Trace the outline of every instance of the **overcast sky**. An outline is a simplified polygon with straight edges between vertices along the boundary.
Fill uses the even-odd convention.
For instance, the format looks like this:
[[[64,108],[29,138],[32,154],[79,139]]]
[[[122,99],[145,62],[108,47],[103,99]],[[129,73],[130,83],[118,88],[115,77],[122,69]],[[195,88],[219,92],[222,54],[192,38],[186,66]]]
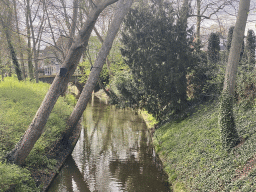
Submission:
[[[207,19],[204,19],[202,22],[202,35],[205,31],[205,33],[209,33],[207,31],[211,32],[211,27],[216,30],[218,30],[215,28],[219,28],[219,25],[221,25],[225,28],[227,29],[231,26],[234,26],[236,21],[236,18],[239,6],[239,1],[235,0],[233,2],[233,6],[227,6],[222,10],[215,15],[212,16],[211,20]],[[245,36],[247,33],[248,29],[254,30],[254,31],[256,35],[256,0],[251,0],[250,11],[248,17],[247,23],[245,31]],[[211,10],[209,10],[207,14],[206,12],[206,15],[213,11]],[[196,24],[194,19],[193,23]]]

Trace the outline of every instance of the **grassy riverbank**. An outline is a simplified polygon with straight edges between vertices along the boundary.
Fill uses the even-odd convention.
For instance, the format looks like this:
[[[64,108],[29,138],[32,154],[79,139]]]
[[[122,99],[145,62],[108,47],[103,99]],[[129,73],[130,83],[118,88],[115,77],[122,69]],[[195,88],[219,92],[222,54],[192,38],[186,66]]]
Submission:
[[[37,84],[29,81],[23,82],[19,82],[13,78],[5,78],[4,81],[0,81],[0,154],[0,158],[3,158],[9,150],[13,148],[28,127],[32,120],[44,97],[49,88],[50,85],[43,83]],[[39,188],[36,186],[37,182],[32,177],[35,173],[37,176],[39,171],[42,174],[49,174],[54,168],[56,161],[55,159],[49,159],[46,157],[46,153],[50,146],[58,139],[65,128],[65,119],[72,113],[73,106],[68,104],[73,104],[74,100],[73,96],[68,96],[65,98],[59,98],[59,99],[54,108],[45,127],[45,131],[34,147],[32,151],[26,160],[25,166],[21,168],[15,165],[6,164],[6,162],[0,162],[0,191],[4,191],[15,186],[16,186],[16,191],[22,191],[26,192],[31,191],[39,191]]]
[[[220,139],[220,132],[218,128],[218,102],[214,102],[198,107],[196,112],[184,120],[168,123],[156,130],[154,137],[154,143],[156,150],[163,162],[171,184],[174,191],[256,191],[256,130],[256,106],[249,109],[245,109],[241,106],[237,106],[234,111],[237,129],[241,138],[244,142],[229,152],[223,151]]]

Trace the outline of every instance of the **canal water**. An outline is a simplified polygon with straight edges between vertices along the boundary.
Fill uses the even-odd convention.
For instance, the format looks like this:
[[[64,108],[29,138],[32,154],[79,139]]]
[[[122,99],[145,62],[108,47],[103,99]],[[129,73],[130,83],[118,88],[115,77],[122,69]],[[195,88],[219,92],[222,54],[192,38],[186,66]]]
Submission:
[[[81,135],[71,156],[69,157],[49,188],[48,192],[85,192],[89,191],[110,192],[128,191],[129,192],[168,192],[169,188],[166,175],[163,171],[161,164],[153,148],[150,135],[142,118],[133,111],[129,109],[117,109],[113,106],[107,105],[94,96],[88,105],[86,110],[83,115],[83,123],[84,127],[82,130]]]

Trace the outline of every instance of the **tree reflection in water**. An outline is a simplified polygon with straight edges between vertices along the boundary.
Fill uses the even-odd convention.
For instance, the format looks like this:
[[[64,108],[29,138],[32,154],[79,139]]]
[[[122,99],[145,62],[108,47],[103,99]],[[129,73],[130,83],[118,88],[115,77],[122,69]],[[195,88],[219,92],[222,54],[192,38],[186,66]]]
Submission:
[[[114,107],[106,105],[98,99],[94,97],[94,102],[89,104],[84,114],[84,128],[82,131],[81,136],[72,154],[69,158],[48,191],[100,191],[104,192],[111,191],[155,191],[169,191],[169,187],[167,182],[167,178],[161,168],[161,164],[155,154],[151,142],[150,135],[142,118],[129,109],[121,110]]]

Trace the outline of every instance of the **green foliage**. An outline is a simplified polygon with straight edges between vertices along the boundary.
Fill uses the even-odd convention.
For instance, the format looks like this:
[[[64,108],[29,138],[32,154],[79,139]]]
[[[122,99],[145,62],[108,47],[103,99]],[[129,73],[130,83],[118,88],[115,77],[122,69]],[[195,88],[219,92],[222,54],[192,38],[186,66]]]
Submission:
[[[219,59],[220,43],[220,39],[218,34],[216,33],[211,33],[209,38],[208,41],[208,59],[210,63],[216,63]]]
[[[131,104],[137,107],[144,108],[158,119],[164,119],[167,114],[172,114],[180,112],[186,107],[186,89],[187,85],[186,76],[186,70],[189,65],[191,65],[191,57],[189,57],[189,42],[187,38],[188,33],[180,28],[186,28],[186,23],[182,23],[185,27],[180,24],[174,25],[173,11],[170,5],[166,4],[163,10],[157,3],[150,6],[145,5],[136,7],[130,11],[124,22],[124,28],[122,34],[122,41],[123,45],[121,52],[124,58],[125,62],[131,70],[132,78],[122,79],[121,84],[117,86],[119,90]]]
[[[157,118],[155,118],[150,114],[146,111],[144,110],[142,110],[140,111],[143,118],[147,125],[147,127],[152,128],[157,124],[160,122],[155,119]]]
[[[80,70],[82,74],[82,76],[80,80],[85,83],[86,82],[88,78],[90,73],[91,65],[89,61],[87,60],[84,61],[80,63],[79,64],[79,68],[83,70]]]
[[[185,192],[186,190],[183,183],[177,182],[176,182],[173,187],[173,191],[176,192]]]
[[[121,71],[125,70],[128,68],[124,63],[119,48],[120,44],[119,40],[115,40],[112,46],[112,48],[108,56],[110,71],[109,71],[107,66],[106,64],[104,65],[100,75],[100,81],[106,86],[111,83],[112,79],[110,79],[110,73],[114,76]],[[97,36],[91,36],[89,41],[87,53],[86,51],[86,57],[83,62],[79,64],[79,68],[81,73],[82,73],[81,82],[85,83],[89,76],[91,69],[91,68],[96,60],[99,49],[100,51],[101,43]]]
[[[251,67],[252,68],[256,66],[254,66],[255,62],[255,53],[256,41],[255,34],[253,30],[248,30],[246,41],[246,49],[247,53],[248,61]]]
[[[232,149],[228,152],[222,148],[221,135],[218,126],[218,116],[219,106],[218,102],[213,102],[198,107],[196,112],[189,117],[181,121],[168,123],[156,130],[153,141],[157,151],[163,161],[164,165],[173,187],[177,183],[177,189],[180,185],[184,191],[248,191],[256,191],[255,178],[255,168],[251,165],[252,169],[247,168],[248,163],[253,162],[256,151],[256,140],[255,107],[251,110],[245,111],[238,106],[234,104],[234,114],[236,121],[236,126],[238,133],[241,137],[246,138],[245,142],[240,146]]]
[[[207,101],[218,98],[218,97],[221,93],[223,86],[225,71],[226,65],[225,67],[226,62],[224,61],[219,61],[215,63],[208,62],[207,59],[207,53],[202,51],[198,54],[194,55],[196,61],[193,67],[192,65],[191,71],[187,76],[187,83],[188,81],[187,92],[188,96],[192,102],[196,102]]]
[[[256,94],[256,79],[255,72],[251,70],[250,64],[247,62],[248,63],[244,63],[238,67],[238,72],[236,84],[235,95],[236,102],[238,102],[241,107],[246,110],[252,108],[255,102]]]
[[[55,164],[56,166],[57,160],[53,159],[48,159],[43,153],[44,151],[39,152],[35,150],[33,151],[32,151],[30,155],[26,160],[26,164],[31,168],[33,167],[35,169],[46,168],[55,170],[54,169]]]
[[[220,111],[218,119],[218,122],[221,134],[221,138],[222,144],[224,149],[231,150],[229,149],[237,145],[240,141],[236,128],[234,119],[233,110],[233,96],[231,96],[226,90],[224,91],[223,91],[220,102]]]
[[[25,188],[24,183],[24,182],[28,182],[31,179],[29,171],[26,169],[24,169],[14,164],[8,164],[0,162],[0,191],[4,192],[5,191],[9,189],[13,186],[17,186],[17,188]],[[32,191],[32,189],[26,185],[27,191]],[[25,190],[21,190],[19,191],[23,191],[25,192]]]
[[[15,145],[28,127],[32,120],[44,97],[49,88],[49,85],[41,82],[37,84],[29,81],[23,82],[19,82],[14,78],[5,78],[4,82],[0,82],[0,109],[1,107],[0,116],[0,158],[2,159]],[[35,145],[27,159],[24,169],[34,167],[32,166],[42,169],[52,169],[55,162],[52,160],[46,158],[47,149],[60,137],[66,126],[66,120],[72,111],[73,107],[64,102],[65,98],[59,98],[51,114],[45,127],[45,131]],[[6,168],[12,170],[11,175],[18,171],[9,164],[5,164]],[[6,180],[0,180],[0,184],[2,182],[10,187],[13,183],[5,183]],[[20,191],[30,191],[25,188],[28,184],[25,184]],[[16,179],[23,183],[22,179]],[[36,192],[36,189],[31,190]],[[71,95],[66,97],[72,97]]]
[[[65,94],[64,101],[68,104],[74,106],[75,106],[75,105],[77,101],[76,97],[74,95],[70,94],[66,95]]]
[[[89,40],[89,41],[86,52],[86,57],[83,62],[79,64],[79,68],[82,73],[82,76],[81,81],[85,83],[89,76],[91,69],[91,68],[94,64],[96,60],[98,55],[98,51],[99,51],[101,47],[101,43],[97,36],[91,36]],[[107,68],[108,67],[104,66],[101,72],[100,79],[102,82],[103,83],[109,82],[108,81],[108,77],[109,79]]]
[[[113,86],[111,87],[114,92],[118,94],[117,95],[119,98],[119,102],[118,104],[121,108],[126,107],[135,107],[137,103],[137,102],[143,93],[144,92],[137,89],[139,88],[137,88],[133,78],[132,79],[132,74],[128,71],[121,71],[115,75],[112,81]],[[116,102],[114,101],[113,101],[111,102]],[[112,100],[114,99],[113,97]]]

